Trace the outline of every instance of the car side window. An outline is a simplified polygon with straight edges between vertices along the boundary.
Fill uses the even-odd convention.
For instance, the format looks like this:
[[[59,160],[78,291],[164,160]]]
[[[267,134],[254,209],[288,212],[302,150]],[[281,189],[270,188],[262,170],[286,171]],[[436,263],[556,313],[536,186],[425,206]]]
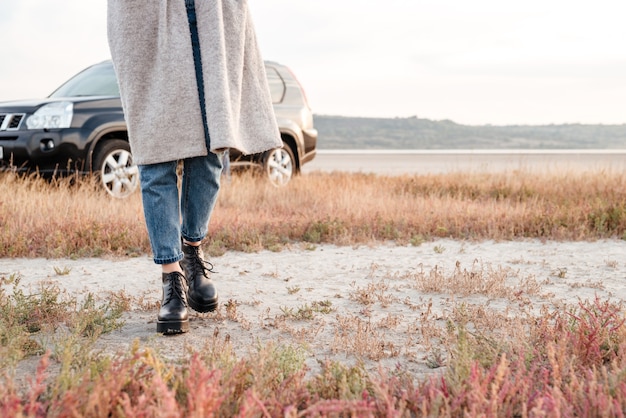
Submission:
[[[270,67],[266,67],[266,72],[272,100],[273,105],[274,104],[282,102],[285,92],[285,85],[283,80],[278,73],[275,68]]]

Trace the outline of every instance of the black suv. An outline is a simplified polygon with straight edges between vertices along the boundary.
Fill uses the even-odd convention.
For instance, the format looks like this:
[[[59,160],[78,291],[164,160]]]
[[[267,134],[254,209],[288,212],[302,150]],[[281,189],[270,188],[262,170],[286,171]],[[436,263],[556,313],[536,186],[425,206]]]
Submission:
[[[36,170],[41,173],[61,174],[71,172],[89,172],[98,174],[104,187],[114,197],[125,197],[134,192],[138,185],[138,171],[132,160],[116,76],[110,60],[89,67],[70,79],[44,100],[0,102],[0,167],[5,170],[31,171]],[[303,164],[313,159],[316,152],[317,132],[313,127],[313,117],[302,88],[290,70],[285,66],[272,62],[266,62],[266,69],[275,111],[284,146],[258,155],[244,156],[234,150],[230,151],[231,167],[246,166],[261,167],[274,185],[284,185],[298,172]]]

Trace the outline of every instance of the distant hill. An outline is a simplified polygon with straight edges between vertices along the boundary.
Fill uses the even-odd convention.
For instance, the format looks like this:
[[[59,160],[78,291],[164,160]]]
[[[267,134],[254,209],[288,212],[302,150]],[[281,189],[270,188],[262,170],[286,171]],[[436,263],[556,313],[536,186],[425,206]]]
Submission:
[[[590,125],[576,124],[548,125],[474,126],[457,124],[449,120],[436,121],[414,117],[404,118],[366,118],[314,115],[315,126],[319,132],[318,149],[573,149],[626,149],[626,124],[618,125]]]

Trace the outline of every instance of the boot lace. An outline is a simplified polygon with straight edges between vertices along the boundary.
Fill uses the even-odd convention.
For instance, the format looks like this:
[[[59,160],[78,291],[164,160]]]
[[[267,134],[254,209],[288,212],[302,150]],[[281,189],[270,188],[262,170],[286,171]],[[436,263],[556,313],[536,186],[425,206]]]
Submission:
[[[187,279],[191,281],[191,280],[195,280],[194,279],[198,273],[201,273],[204,277],[208,278],[209,273],[213,273],[214,266],[209,262],[201,258],[199,252],[199,248],[194,248],[193,255],[190,261],[190,268],[192,273],[190,278]]]
[[[163,305],[166,305],[170,302],[175,299],[179,300],[184,306],[187,306],[187,301],[185,295],[185,291],[183,283],[184,282],[183,277],[179,272],[169,277],[171,285],[167,294],[165,301]]]

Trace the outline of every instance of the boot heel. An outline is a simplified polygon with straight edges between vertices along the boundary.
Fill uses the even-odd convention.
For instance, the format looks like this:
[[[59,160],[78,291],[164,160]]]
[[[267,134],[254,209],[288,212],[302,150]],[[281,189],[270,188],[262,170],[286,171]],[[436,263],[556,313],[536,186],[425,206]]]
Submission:
[[[176,334],[188,332],[189,328],[189,323],[188,319],[183,321],[157,321],[157,333],[160,333],[166,335]]]
[[[187,300],[190,307],[196,311],[201,313],[214,312],[218,305],[217,297],[215,300],[203,303],[196,302],[192,297],[188,296]]]

